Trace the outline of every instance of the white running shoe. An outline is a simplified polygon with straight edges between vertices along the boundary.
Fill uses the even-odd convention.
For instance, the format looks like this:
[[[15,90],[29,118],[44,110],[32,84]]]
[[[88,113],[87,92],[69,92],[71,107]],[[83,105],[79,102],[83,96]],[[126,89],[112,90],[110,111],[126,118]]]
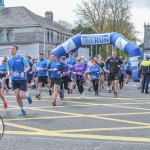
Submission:
[[[80,99],[84,99],[85,97],[85,96],[84,92],[83,92],[80,98]]]

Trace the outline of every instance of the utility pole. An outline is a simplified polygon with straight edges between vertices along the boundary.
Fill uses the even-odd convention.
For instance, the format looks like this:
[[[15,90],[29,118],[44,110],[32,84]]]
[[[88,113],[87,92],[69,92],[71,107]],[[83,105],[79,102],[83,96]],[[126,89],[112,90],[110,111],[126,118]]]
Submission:
[[[46,32],[44,32],[44,57],[46,57]]]

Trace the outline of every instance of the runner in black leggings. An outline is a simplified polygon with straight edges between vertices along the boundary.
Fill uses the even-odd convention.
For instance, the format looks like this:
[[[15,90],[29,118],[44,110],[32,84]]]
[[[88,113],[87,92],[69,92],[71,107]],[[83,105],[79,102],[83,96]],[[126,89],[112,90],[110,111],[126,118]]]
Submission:
[[[81,98],[82,98],[86,97],[84,95],[83,80],[83,76],[85,76],[85,74],[84,74],[86,70],[86,68],[84,64],[83,65],[81,57],[78,57],[77,59],[77,63],[73,68],[73,74],[76,75],[76,81],[78,88],[80,95],[81,93]]]
[[[102,68],[98,65],[97,64],[97,63],[94,59],[92,66],[90,66],[89,71],[91,75],[91,80],[93,84],[93,87],[95,92],[95,96],[99,95],[98,90],[99,85],[100,73],[102,73]]]

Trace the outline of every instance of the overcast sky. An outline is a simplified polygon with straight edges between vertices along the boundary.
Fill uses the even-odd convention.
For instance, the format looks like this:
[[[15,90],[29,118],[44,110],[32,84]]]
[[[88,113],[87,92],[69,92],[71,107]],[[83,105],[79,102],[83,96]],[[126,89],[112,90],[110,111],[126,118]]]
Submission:
[[[5,0],[5,5],[6,7],[17,6],[24,6],[26,7],[35,13],[39,15],[44,16],[45,11],[52,11],[54,14],[54,18],[56,21],[60,19],[65,20],[69,22],[73,23],[74,20],[77,20],[74,10],[76,9],[76,4],[81,2],[83,0]],[[133,2],[132,15],[132,20],[131,20],[134,24],[135,25],[135,29],[140,32],[139,37],[142,41],[143,40],[144,34],[144,22],[148,23],[150,20],[150,0],[130,0]]]

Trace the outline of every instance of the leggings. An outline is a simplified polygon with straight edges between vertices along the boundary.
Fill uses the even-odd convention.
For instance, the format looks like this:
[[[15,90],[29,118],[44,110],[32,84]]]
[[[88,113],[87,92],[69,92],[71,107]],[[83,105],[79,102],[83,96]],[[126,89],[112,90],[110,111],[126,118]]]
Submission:
[[[92,80],[93,86],[95,92],[99,92],[98,91],[99,79],[95,79],[97,80]]]
[[[60,85],[60,89],[62,90],[66,89],[64,90],[68,90],[68,80],[69,82],[68,76],[63,76],[62,79],[62,81]]]
[[[83,85],[83,81],[82,80],[78,80],[76,81],[78,89],[80,94],[82,94],[84,90]]]

